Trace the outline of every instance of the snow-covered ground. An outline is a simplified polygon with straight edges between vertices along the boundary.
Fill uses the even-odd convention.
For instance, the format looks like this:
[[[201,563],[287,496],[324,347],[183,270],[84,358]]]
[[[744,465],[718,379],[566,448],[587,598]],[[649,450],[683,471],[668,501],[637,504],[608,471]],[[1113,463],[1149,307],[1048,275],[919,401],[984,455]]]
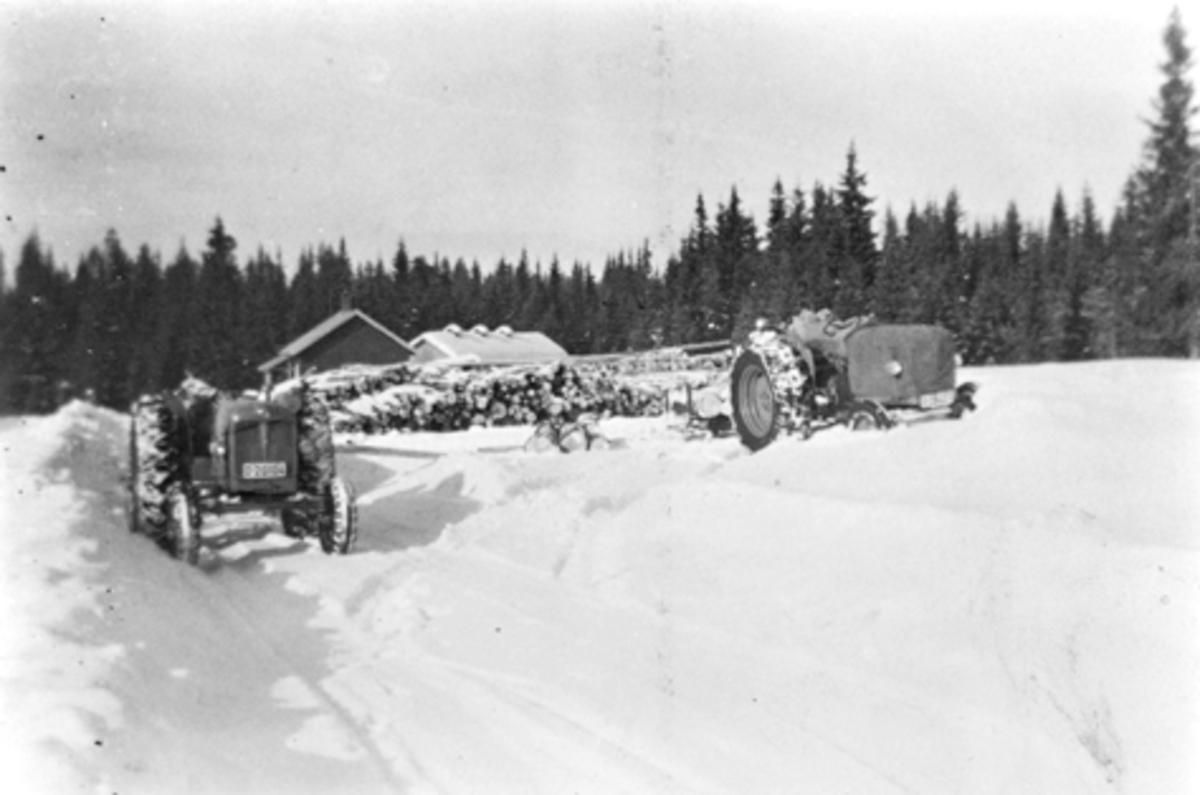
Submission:
[[[60,793],[1188,793],[1200,791],[1200,365],[1191,362],[1125,361],[973,370],[963,375],[982,383],[979,411],[963,419],[858,435],[839,428],[749,454],[733,438],[685,442],[669,419],[609,421],[603,429],[622,444],[608,451],[566,456],[522,453],[527,428],[348,440],[338,465],[359,490],[362,531],[357,553],[338,559],[282,535],[269,518],[210,521],[199,567],[189,569],[127,529],[124,515],[125,417],[76,402],[51,417],[0,420],[3,477],[0,510],[0,793]]]

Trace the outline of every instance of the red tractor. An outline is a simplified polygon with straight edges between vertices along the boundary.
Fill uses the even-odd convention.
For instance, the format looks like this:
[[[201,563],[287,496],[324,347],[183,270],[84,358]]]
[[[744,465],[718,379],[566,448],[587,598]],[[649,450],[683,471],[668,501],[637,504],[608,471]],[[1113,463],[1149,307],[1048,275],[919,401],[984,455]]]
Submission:
[[[298,388],[265,399],[233,397],[191,378],[178,390],[142,397],[133,404],[130,437],[130,530],[150,536],[177,558],[192,564],[198,562],[201,522],[204,515],[259,511],[278,515],[288,536],[316,535],[327,554],[347,554],[358,536],[355,497],[349,484],[337,476],[328,409],[322,398],[302,383]]]

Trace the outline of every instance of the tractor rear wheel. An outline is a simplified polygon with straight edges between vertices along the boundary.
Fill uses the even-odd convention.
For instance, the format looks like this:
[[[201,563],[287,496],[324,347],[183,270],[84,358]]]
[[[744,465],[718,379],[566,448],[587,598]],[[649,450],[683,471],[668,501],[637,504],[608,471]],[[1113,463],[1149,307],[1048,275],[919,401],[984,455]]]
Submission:
[[[354,492],[348,483],[338,477],[333,477],[329,484],[326,496],[326,513],[320,518],[319,537],[322,549],[327,554],[347,554],[354,546],[358,535],[357,510]]]
[[[734,365],[731,380],[731,404],[734,423],[743,444],[752,451],[758,451],[772,442],[778,434],[782,423],[782,414],[766,363],[761,355],[747,349],[740,354]]]
[[[128,517],[130,530],[160,540],[166,536],[168,517],[168,492],[182,477],[181,453],[176,446],[175,416],[161,395],[141,397],[132,407],[130,429],[130,468]]]

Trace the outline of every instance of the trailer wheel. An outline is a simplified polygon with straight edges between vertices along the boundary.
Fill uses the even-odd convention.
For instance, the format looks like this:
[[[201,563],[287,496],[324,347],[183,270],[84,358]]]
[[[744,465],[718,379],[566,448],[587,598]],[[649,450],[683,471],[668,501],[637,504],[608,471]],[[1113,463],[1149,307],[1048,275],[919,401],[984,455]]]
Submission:
[[[348,483],[338,477],[334,477],[329,483],[326,496],[326,513],[320,519],[319,536],[322,549],[326,554],[347,554],[354,546],[358,535],[357,510],[354,492]]]
[[[851,430],[856,431],[874,430],[879,427],[873,412],[867,409],[857,409],[851,413],[847,423]]]
[[[758,353],[748,350],[742,352],[734,364],[731,380],[731,404],[734,423],[743,444],[752,451],[758,451],[772,442],[779,432],[782,420],[782,415],[765,361]]]
[[[873,402],[861,402],[853,405],[848,415],[846,423],[851,430],[858,431],[885,429],[892,427],[892,422],[883,407]]]
[[[184,487],[178,484],[171,488],[167,496],[166,506],[167,510],[167,537],[171,553],[175,558],[193,566],[198,562],[200,540],[198,519],[195,508]]]

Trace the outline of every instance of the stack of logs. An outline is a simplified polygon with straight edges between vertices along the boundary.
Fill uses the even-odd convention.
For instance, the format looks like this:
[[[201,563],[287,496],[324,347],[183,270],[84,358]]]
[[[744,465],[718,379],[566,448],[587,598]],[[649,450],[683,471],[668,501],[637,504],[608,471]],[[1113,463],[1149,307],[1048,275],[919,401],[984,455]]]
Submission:
[[[336,432],[373,434],[391,431],[449,431],[480,427],[536,424],[545,419],[551,403],[561,401],[569,418],[590,412],[599,418],[660,416],[671,406],[672,372],[682,377],[684,368],[678,356],[649,360],[642,355],[632,364],[630,359],[502,368],[418,367],[403,365],[389,369],[313,377],[311,384],[328,401]],[[697,370],[704,381],[710,373],[714,378],[728,369],[729,353],[687,358],[688,382],[694,384]]]

